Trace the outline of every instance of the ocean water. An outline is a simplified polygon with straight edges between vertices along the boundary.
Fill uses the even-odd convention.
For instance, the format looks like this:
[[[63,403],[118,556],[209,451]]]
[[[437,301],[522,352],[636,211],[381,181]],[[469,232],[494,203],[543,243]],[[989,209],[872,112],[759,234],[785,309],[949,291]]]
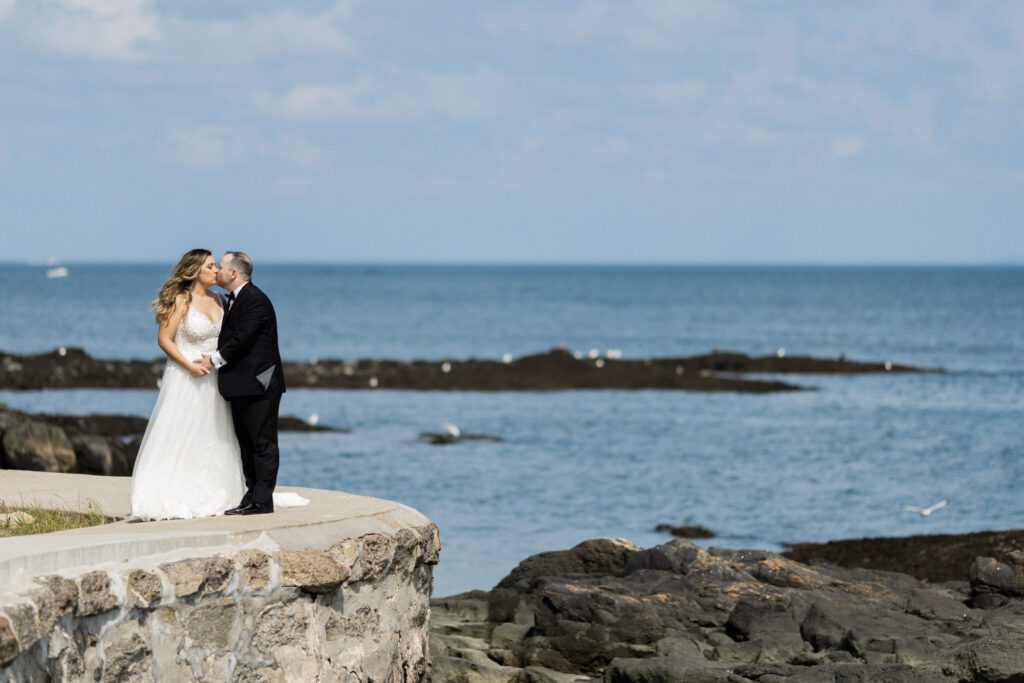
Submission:
[[[284,396],[282,412],[350,428],[351,434],[283,434],[280,483],[343,490],[398,500],[419,509],[440,525],[443,549],[435,586],[437,596],[492,586],[525,556],[599,536],[625,537],[642,546],[665,541],[653,528],[659,522],[702,524],[718,533],[712,545],[777,548],[783,543],[878,535],[962,532],[1024,526],[1024,267],[738,267],[257,265],[255,280],[274,300],[281,328],[282,353],[287,359],[381,357],[405,359],[518,356],[565,344],[580,350],[617,348],[630,358],[701,353],[715,348],[762,354],[785,348],[787,353],[883,360],[946,369],[942,374],[786,377],[817,390],[773,395],[711,394],[663,391],[445,392],[291,390]],[[0,349],[23,353],[77,345],[97,356],[154,358],[159,354],[148,303],[171,268],[167,265],[72,266],[67,279],[47,280],[41,267],[0,265]],[[156,390],[0,391],[0,401],[25,410],[72,413],[103,412],[149,415]],[[504,438],[502,443],[474,442],[436,448],[415,439],[446,421]],[[927,505],[945,497],[951,504],[926,520],[905,511],[905,505]]]

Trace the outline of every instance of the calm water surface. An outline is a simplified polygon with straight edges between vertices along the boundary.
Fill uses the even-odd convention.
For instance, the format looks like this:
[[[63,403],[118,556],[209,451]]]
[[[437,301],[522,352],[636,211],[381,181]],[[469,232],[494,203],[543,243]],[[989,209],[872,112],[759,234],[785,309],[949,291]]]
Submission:
[[[888,534],[959,532],[1024,526],[1021,467],[1024,450],[1024,268],[265,266],[257,265],[255,280],[272,296],[279,315],[284,357],[466,358],[532,353],[563,343],[580,350],[618,348],[628,357],[701,353],[716,347],[754,353],[797,353],[883,360],[947,368],[948,373],[913,376],[796,377],[816,391],[760,396],[653,391],[534,392],[514,393],[292,390],[285,397],[281,411],[353,429],[351,434],[282,434],[281,483],[337,489],[398,500],[418,508],[440,525],[444,548],[436,576],[436,595],[490,587],[524,556],[600,535],[626,537],[643,546],[666,540],[651,530],[659,522],[702,524],[718,532],[717,545],[777,548],[782,542]],[[0,350],[34,352],[75,344],[98,356],[154,358],[158,353],[148,303],[171,267],[165,266],[73,266],[66,280],[46,280],[42,268],[0,265]],[[78,390],[0,393],[0,401],[25,410],[74,413],[103,412],[149,415],[155,391]],[[436,430],[444,420],[506,439],[436,448],[416,441],[419,431]],[[905,512],[902,506],[928,504],[948,495],[952,503],[927,520]]]

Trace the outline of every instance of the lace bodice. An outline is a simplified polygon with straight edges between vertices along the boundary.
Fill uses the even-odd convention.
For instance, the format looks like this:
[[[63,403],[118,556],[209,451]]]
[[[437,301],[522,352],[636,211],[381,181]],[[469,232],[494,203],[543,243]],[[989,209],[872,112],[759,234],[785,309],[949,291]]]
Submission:
[[[174,338],[174,342],[185,356],[191,360],[197,360],[205,354],[211,354],[216,351],[223,315],[216,322],[212,322],[206,315],[190,306],[178,327]]]

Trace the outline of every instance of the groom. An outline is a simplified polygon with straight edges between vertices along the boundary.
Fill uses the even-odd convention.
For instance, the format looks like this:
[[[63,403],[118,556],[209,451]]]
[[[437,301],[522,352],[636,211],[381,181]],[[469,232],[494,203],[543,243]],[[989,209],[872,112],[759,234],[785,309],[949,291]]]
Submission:
[[[224,512],[229,516],[273,513],[273,495],[279,466],[278,431],[278,414],[281,397],[286,389],[278,343],[276,316],[270,299],[251,282],[253,267],[250,256],[238,251],[228,251],[222,258],[216,284],[230,292],[219,338],[217,352],[203,358],[204,367],[217,367],[220,394],[230,402],[233,421],[240,448],[243,469],[247,490],[238,506]]]

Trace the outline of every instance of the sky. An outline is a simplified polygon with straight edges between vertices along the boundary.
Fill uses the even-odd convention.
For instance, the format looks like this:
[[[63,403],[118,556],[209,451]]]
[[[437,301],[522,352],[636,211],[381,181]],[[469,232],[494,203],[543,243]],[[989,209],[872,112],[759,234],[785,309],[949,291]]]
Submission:
[[[548,2],[449,0],[274,2],[259,0],[0,0],[0,261],[173,261],[190,247],[246,250],[258,261],[545,263],[949,263],[1024,262],[1024,2],[595,0]]]

